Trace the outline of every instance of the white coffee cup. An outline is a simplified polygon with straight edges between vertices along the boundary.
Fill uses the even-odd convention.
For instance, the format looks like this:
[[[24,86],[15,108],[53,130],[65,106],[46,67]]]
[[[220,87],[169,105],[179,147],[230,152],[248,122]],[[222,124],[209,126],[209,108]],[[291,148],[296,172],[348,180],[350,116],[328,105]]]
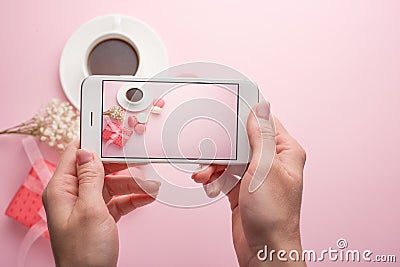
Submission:
[[[80,86],[83,79],[90,75],[102,74],[107,75],[133,75],[141,77],[151,77],[168,67],[168,59],[166,49],[162,41],[153,29],[141,21],[131,17],[122,15],[108,15],[95,18],[84,24],[74,32],[65,45],[60,60],[60,80],[64,91],[67,97],[74,106],[79,109],[80,90]]]

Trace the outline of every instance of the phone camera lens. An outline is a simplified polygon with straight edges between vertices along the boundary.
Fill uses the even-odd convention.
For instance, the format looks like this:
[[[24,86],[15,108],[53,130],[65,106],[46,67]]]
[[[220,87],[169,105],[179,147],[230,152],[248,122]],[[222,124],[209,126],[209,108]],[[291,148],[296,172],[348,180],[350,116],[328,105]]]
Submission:
[[[133,102],[138,102],[143,99],[143,94],[142,90],[141,90],[137,88],[131,88],[125,92],[127,93],[125,94],[128,101]]]

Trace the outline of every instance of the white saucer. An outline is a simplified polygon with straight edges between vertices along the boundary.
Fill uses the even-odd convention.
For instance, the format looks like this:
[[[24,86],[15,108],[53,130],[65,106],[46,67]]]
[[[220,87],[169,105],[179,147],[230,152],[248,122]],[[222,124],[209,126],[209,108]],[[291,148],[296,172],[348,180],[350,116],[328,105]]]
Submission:
[[[141,88],[140,83],[135,83],[134,85],[130,84],[125,85],[120,87],[117,94],[117,100],[120,106],[126,110],[129,111],[133,112],[137,112],[142,111],[149,107],[153,102],[154,100],[153,98],[150,90],[144,90],[142,91],[143,95],[142,99],[136,103],[128,101],[126,97],[126,93],[129,89],[134,88]]]
[[[105,40],[115,38],[123,40],[131,44],[135,49],[138,55],[139,61],[138,68],[135,76],[142,77],[151,77],[168,67],[168,58],[165,46],[160,38],[155,31],[146,24],[141,21],[131,17],[122,15],[109,15],[105,16],[97,17],[83,25],[74,32],[65,45],[60,60],[60,67],[59,71],[61,84],[66,95],[70,102],[78,109],[80,108],[80,90],[82,81],[89,75],[87,68],[87,61],[90,51],[99,43]]]

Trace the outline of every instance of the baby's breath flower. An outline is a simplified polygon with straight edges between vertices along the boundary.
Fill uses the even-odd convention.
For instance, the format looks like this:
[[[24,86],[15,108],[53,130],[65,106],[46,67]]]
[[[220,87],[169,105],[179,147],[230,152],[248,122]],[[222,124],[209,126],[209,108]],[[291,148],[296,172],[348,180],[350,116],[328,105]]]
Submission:
[[[79,112],[75,109],[67,102],[61,102],[57,99],[52,99],[45,108],[34,115],[31,119],[16,126],[0,132],[0,134],[26,134],[36,136],[43,142],[47,142],[49,146],[54,147],[60,152],[64,150],[67,144],[78,137],[79,129]]]
[[[113,118],[119,121],[122,121],[125,115],[125,112],[120,106],[116,105],[114,106],[113,106],[108,110],[104,112],[103,111],[103,115],[108,115]]]

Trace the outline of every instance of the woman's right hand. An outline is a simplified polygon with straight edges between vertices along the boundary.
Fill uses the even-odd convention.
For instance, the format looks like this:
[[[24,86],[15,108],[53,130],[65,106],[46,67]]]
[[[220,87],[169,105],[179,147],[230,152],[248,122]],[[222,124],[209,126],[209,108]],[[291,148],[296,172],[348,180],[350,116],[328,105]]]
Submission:
[[[286,130],[279,121],[271,115],[269,103],[260,103],[255,108],[255,115],[251,113],[248,119],[247,130],[252,152],[252,159],[240,182],[227,194],[231,204],[233,241],[240,266],[305,266],[305,262],[289,260],[288,254],[284,255],[288,261],[279,260],[276,253],[264,262],[257,258],[264,255],[263,250],[268,246],[268,251],[275,250],[284,250],[288,253],[292,250],[297,250],[300,256],[302,251],[299,226],[303,179],[303,170],[306,158],[305,151],[298,143]],[[226,166],[211,165],[207,168],[193,175],[193,179],[206,185],[215,180],[223,173]],[[276,152],[271,166],[266,156],[272,142],[276,142]],[[274,121],[276,125],[276,134],[274,134]]]

